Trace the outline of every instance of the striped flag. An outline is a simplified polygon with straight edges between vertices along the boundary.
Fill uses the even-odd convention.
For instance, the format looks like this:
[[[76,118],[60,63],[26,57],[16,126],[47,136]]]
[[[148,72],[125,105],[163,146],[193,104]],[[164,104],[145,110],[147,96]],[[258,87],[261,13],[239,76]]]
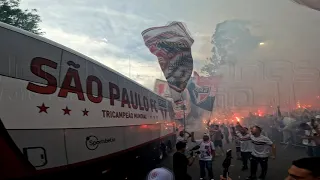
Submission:
[[[166,79],[170,88],[172,99],[173,97],[174,102],[182,102],[181,94],[185,89],[190,78],[193,70],[193,59],[191,53],[191,47],[194,41],[190,36],[185,26],[180,22],[173,22],[168,25],[160,27],[154,27],[147,29],[142,32],[142,36],[144,40],[145,44],[149,49],[151,53],[158,57],[158,61]]]
[[[217,91],[217,86],[220,81],[221,77],[219,76],[213,76],[207,77],[201,76],[196,72],[194,72],[194,76],[192,80],[190,81],[188,85],[188,89],[190,94],[190,98],[192,103],[201,108],[208,111],[212,111],[215,99],[215,95]]]

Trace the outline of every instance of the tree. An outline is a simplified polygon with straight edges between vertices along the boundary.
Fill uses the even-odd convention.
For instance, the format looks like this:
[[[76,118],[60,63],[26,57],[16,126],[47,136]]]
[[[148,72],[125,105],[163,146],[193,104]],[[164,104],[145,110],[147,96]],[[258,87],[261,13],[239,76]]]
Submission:
[[[41,35],[43,33],[39,27],[39,23],[41,22],[40,16],[37,14],[37,10],[35,9],[27,10],[29,9],[23,10],[19,8],[20,2],[20,0],[0,0],[0,21],[7,24],[26,30],[35,34]]]
[[[245,55],[249,53],[253,50],[258,47],[260,42],[262,41],[260,37],[252,35],[248,26],[249,24],[248,22],[240,20],[227,20],[216,25],[215,32],[212,37],[211,44],[213,44],[212,53],[213,53],[212,57],[208,58],[208,63],[200,70],[208,75],[215,75],[220,66],[226,63],[236,63],[237,59],[241,58]]]

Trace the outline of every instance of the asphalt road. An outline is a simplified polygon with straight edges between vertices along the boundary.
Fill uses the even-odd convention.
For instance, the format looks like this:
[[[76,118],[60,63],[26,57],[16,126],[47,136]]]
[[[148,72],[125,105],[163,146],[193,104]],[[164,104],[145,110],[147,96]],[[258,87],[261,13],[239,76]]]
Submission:
[[[291,164],[293,160],[301,158],[306,156],[305,149],[298,147],[288,147],[286,148],[278,143],[277,148],[277,155],[276,159],[269,159],[269,167],[266,180],[280,180],[284,179],[287,175],[287,171]],[[236,160],[235,148],[234,143],[227,144],[226,145],[224,141],[224,149],[232,149],[234,159],[233,159],[229,170],[230,172],[230,177],[234,180],[244,180],[250,175],[250,171],[241,172],[242,163],[240,160]],[[213,162],[213,168],[215,179],[217,180],[222,173],[223,169],[222,168],[222,163],[225,156],[217,156]],[[198,162],[197,158],[194,163],[188,170],[189,175],[191,175],[194,180],[199,179],[200,171]],[[162,166],[172,170],[172,154],[167,158],[163,161]],[[195,134],[199,137],[202,133]],[[257,176],[260,173],[259,168]]]

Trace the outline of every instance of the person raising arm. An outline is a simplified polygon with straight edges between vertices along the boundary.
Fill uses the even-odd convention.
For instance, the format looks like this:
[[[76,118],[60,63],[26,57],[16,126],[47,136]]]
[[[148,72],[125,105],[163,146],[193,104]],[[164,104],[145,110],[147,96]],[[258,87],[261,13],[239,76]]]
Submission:
[[[272,147],[272,154],[271,158],[275,160],[276,154],[276,148],[274,144],[268,137],[264,136],[261,134],[262,128],[258,126],[254,126],[252,129],[251,134],[252,147],[251,160],[250,166],[251,174],[247,179],[247,180],[256,179],[257,168],[259,163],[261,167],[261,173],[259,177],[259,179],[265,179],[267,173],[268,167],[268,160],[270,147]]]

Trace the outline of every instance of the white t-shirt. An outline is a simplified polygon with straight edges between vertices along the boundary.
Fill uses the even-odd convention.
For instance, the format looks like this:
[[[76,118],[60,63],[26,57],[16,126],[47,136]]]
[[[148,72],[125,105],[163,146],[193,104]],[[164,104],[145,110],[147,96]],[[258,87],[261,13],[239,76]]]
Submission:
[[[185,141],[184,137],[182,137],[179,135],[178,135],[176,140],[176,144],[177,143],[181,141]]]
[[[207,161],[211,161],[213,157],[212,156],[212,151],[216,150],[215,149],[213,142],[209,140],[210,141],[205,142],[202,140],[196,140],[196,143],[200,145],[199,152],[200,150],[199,159],[200,160]]]
[[[237,135],[240,139],[240,144],[241,152],[252,152],[252,144],[251,135],[249,134],[243,135],[239,132],[237,131],[236,133]]]
[[[251,135],[252,145],[252,155],[256,157],[260,157],[263,158],[268,157],[270,152],[271,146],[273,143],[268,137],[261,135],[258,137],[254,137],[256,136]]]
[[[316,146],[315,141],[313,140],[303,139],[302,142],[304,145],[311,146]],[[311,130],[305,130],[305,135],[308,136],[312,136],[314,135],[312,134],[317,132],[315,130],[309,131]]]

